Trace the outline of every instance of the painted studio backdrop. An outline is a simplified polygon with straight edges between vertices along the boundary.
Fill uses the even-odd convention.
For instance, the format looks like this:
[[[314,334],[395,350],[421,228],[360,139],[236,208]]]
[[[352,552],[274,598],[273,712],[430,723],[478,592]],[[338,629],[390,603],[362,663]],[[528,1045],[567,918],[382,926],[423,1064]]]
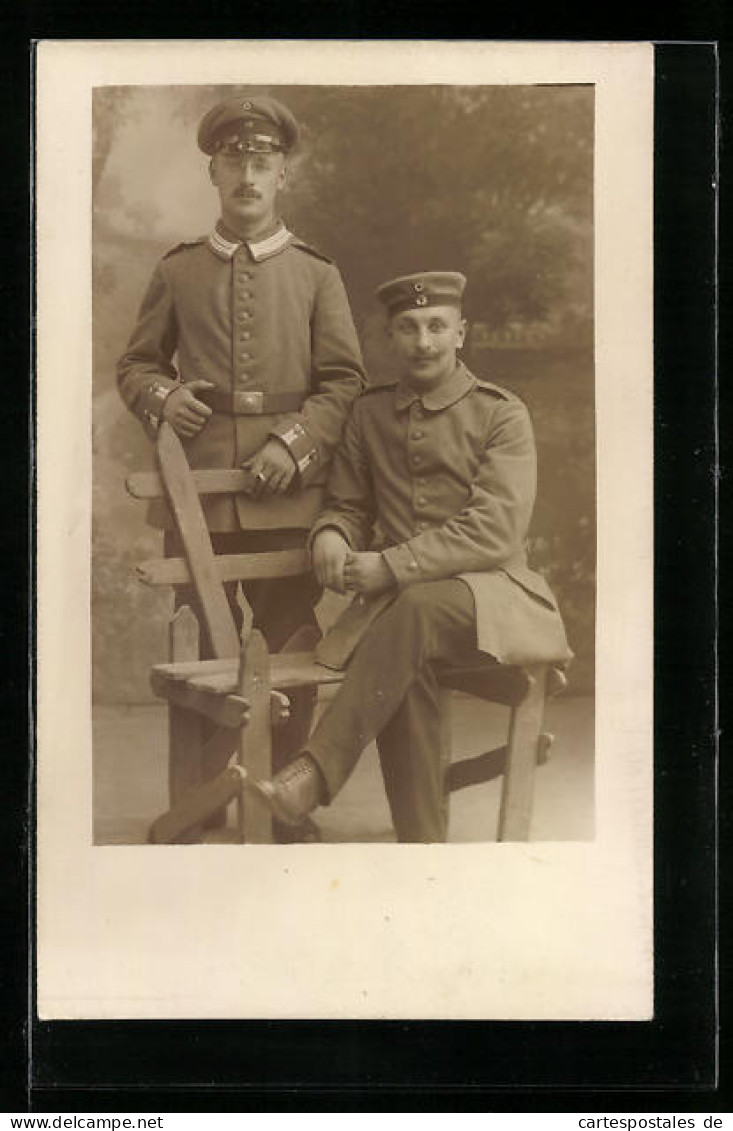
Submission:
[[[595,576],[595,457],[593,343],[593,87],[361,87],[273,86],[259,89],[284,100],[304,125],[305,137],[282,199],[282,217],[291,229],[337,262],[349,294],[371,381],[393,377],[382,315],[372,293],[388,277],[426,269],[460,270],[468,277],[465,310],[471,328],[462,356],[476,375],[510,388],[525,400],[534,420],[539,456],[539,491],[531,530],[530,563],[547,577],[559,601],[576,659],[570,671],[570,692],[589,694],[593,687]],[[98,703],[136,704],[153,699],[147,682],[151,663],[165,661],[171,598],[143,587],[133,575],[136,561],[159,554],[158,534],[144,525],[144,506],[128,497],[123,484],[128,472],[152,466],[151,444],[118,397],[114,366],[125,345],[156,259],[177,243],[209,232],[216,220],[218,199],[195,139],[199,118],[219,99],[241,91],[228,86],[100,87],[93,98],[93,256],[94,278],[93,433],[94,468],[92,601],[94,698]]]

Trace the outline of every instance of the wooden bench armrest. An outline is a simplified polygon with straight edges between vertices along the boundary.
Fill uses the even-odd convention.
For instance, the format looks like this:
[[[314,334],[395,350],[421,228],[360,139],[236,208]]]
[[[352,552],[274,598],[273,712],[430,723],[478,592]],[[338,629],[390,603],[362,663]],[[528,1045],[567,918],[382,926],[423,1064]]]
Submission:
[[[279,551],[245,554],[220,555],[214,556],[213,567],[214,576],[221,582],[295,576],[308,572],[310,568],[309,556],[305,548]],[[192,578],[190,568],[185,558],[150,559],[139,564],[136,568],[136,574],[139,580],[148,585],[192,585]]]

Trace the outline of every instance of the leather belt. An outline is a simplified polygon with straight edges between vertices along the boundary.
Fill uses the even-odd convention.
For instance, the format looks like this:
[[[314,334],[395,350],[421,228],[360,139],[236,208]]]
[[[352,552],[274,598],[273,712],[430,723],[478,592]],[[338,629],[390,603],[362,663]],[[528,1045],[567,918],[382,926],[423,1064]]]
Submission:
[[[266,393],[261,390],[246,390],[230,392],[223,389],[216,388],[198,391],[196,397],[216,412],[235,416],[246,415],[266,415],[299,411],[305,399],[305,394],[301,392]]]

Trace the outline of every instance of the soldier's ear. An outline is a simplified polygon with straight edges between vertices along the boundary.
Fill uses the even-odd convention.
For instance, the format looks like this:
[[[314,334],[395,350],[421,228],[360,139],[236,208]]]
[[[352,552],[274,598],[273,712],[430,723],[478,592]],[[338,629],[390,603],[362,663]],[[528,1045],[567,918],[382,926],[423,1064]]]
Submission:
[[[215,186],[217,185],[217,181],[216,174],[214,156],[210,160],[208,167],[209,176],[212,184]]]
[[[467,320],[461,316],[457,333],[457,343],[456,348],[461,349],[465,341],[467,330]]]

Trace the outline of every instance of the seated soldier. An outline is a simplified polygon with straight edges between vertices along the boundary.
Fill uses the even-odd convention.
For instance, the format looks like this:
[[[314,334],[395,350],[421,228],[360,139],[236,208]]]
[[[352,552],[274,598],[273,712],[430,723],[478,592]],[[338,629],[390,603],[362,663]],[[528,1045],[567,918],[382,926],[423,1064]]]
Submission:
[[[253,784],[280,821],[298,823],[319,804],[329,804],[349,777],[366,745],[376,737],[387,795],[399,842],[441,842],[448,836],[437,673],[440,664],[476,663],[481,652],[501,663],[566,661],[571,657],[558,608],[544,579],[527,567],[524,545],[536,490],[536,453],[531,423],[525,405],[511,393],[475,378],[455,356],[466,336],[461,301],[466,279],[459,273],[431,272],[394,279],[376,292],[388,310],[390,338],[402,372],[397,382],[373,387],[356,400],[331,470],[326,508],[310,535],[314,568],[319,582],[339,592],[353,591],[357,596],[319,646],[318,657],[327,667],[349,667],[345,679],[300,755],[272,779]]]

